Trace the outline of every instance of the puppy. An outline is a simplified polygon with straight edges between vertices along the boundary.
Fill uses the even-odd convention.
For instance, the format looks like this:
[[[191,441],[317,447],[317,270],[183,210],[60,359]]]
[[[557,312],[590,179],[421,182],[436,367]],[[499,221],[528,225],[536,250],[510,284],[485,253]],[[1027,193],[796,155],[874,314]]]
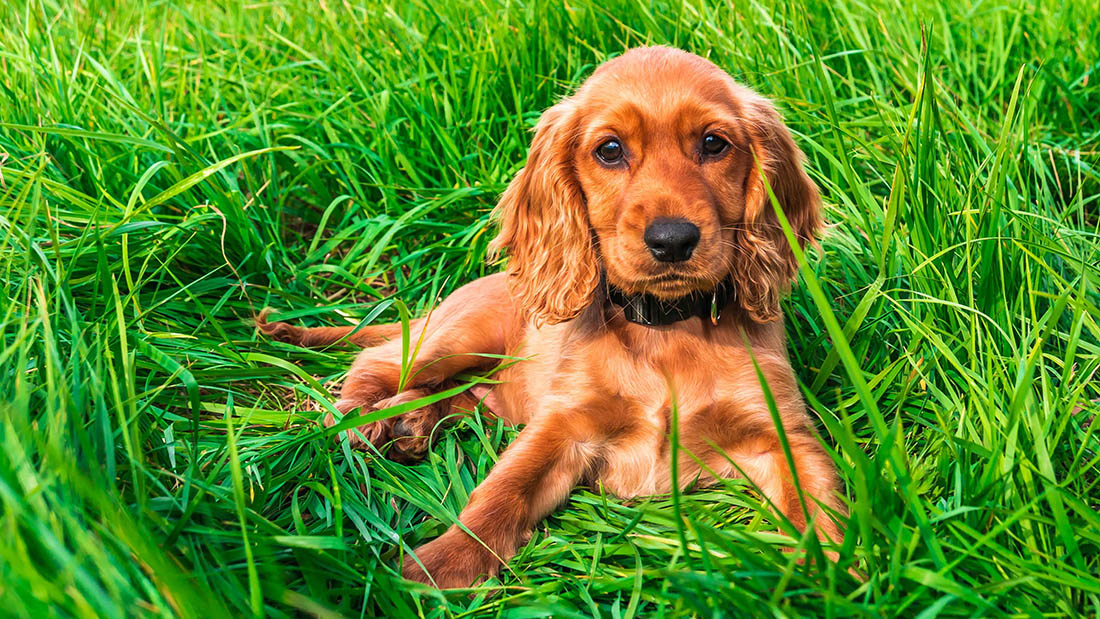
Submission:
[[[457,525],[404,559],[403,576],[443,588],[463,587],[496,573],[526,540],[535,525],[566,498],[578,481],[590,480],[622,498],[670,492],[672,486],[745,475],[800,529],[815,521],[817,534],[839,542],[842,534],[831,516],[841,510],[833,464],[814,434],[786,353],[780,299],[797,274],[797,262],[772,206],[770,188],[801,245],[811,242],[820,226],[818,192],[802,167],[802,156],[772,104],[699,56],[663,46],[634,49],[600,67],[574,94],[545,111],[538,124],[525,167],[512,179],[495,212],[501,230],[491,246],[509,255],[506,271],[476,280],[455,291],[427,317],[411,322],[411,338],[424,340],[400,394],[401,348],[399,325],[305,329],[260,318],[257,327],[278,339],[312,347],[344,339],[366,347],[352,367],[335,408],[343,412],[384,408],[447,388],[456,372],[489,369],[494,361],[481,353],[524,358],[498,372],[499,385],[358,428],[351,440],[366,439],[395,459],[408,462],[424,456],[433,427],[453,409],[470,408],[479,397],[494,414],[524,429],[469,499]],[[674,406],[679,422],[678,478],[671,478],[670,437]],[[773,399],[782,429],[774,422],[758,371]]]

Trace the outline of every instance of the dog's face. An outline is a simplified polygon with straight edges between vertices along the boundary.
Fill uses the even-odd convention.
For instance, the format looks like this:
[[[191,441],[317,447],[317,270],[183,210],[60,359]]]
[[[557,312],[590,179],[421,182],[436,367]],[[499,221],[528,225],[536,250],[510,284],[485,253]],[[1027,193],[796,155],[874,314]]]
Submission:
[[[513,181],[498,207],[503,229],[494,244],[511,250],[512,289],[536,317],[553,323],[573,317],[591,301],[602,269],[610,284],[630,293],[648,293],[667,300],[713,287],[731,277],[741,306],[757,321],[778,318],[778,298],[795,273],[796,263],[766,194],[769,185],[802,243],[809,241],[819,225],[817,191],[800,166],[801,155],[769,102],[735,82],[716,66],[698,56],[667,48],[639,48],[601,66],[576,94],[547,111],[541,119],[526,167]]]
[[[698,289],[709,289],[730,275],[734,257],[733,232],[745,212],[745,191],[753,163],[744,114],[725,74],[701,63],[680,61],[648,72],[642,61],[608,65],[596,74],[578,97],[578,138],[571,154],[609,283],[629,293],[649,293],[662,298],[677,298]]]

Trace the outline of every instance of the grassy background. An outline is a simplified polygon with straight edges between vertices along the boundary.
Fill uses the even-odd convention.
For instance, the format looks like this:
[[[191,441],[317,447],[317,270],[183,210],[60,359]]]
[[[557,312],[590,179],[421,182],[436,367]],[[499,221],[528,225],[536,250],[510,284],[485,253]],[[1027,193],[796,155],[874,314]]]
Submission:
[[[212,3],[15,1],[0,5],[0,278],[0,613],[28,616],[291,614],[612,617],[742,614],[907,615],[1100,615],[1100,423],[1095,422],[1100,354],[1098,215],[1100,200],[1100,8],[1093,2],[839,0],[835,3],[709,2],[423,0]],[[311,325],[396,319],[398,298],[417,313],[465,281],[486,273],[487,211],[523,159],[536,116],[607,58],[642,42],[673,44],[701,53],[780,104],[824,193],[831,228],[786,306],[791,355],[809,403],[834,453],[853,508],[841,567],[808,568],[779,550],[792,544],[745,485],[626,503],[583,490],[543,524],[506,573],[468,595],[415,590],[394,575],[400,549],[440,534],[513,434],[493,422],[472,418],[443,433],[428,462],[408,468],[352,452],[322,435],[316,424],[354,353],[306,351],[256,338],[247,320],[264,305]],[[853,563],[869,575],[861,584],[846,574]]]

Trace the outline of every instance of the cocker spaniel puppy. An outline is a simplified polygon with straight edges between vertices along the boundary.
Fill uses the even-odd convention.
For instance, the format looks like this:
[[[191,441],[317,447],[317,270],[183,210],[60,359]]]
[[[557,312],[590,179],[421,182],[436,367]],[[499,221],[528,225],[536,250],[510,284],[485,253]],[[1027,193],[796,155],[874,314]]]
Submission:
[[[509,254],[506,272],[481,278],[458,289],[426,317],[412,322],[411,338],[424,340],[400,394],[401,332],[399,325],[307,329],[258,319],[258,328],[275,338],[305,346],[329,345],[344,338],[364,347],[351,369],[335,407],[342,412],[385,408],[445,389],[456,372],[493,367],[492,354],[524,358],[497,373],[500,384],[359,428],[351,440],[364,437],[397,461],[422,458],[434,427],[446,415],[482,400],[492,413],[524,429],[472,495],[459,520],[474,536],[455,526],[404,559],[404,576],[444,588],[469,586],[511,558],[536,525],[582,481],[597,482],[620,498],[666,493],[672,486],[745,475],[800,529],[813,519],[817,534],[839,542],[841,533],[829,513],[841,510],[833,464],[815,436],[786,353],[780,299],[797,273],[797,264],[769,197],[771,189],[801,244],[810,243],[820,225],[818,191],[802,168],[802,156],[772,104],[703,58],[668,47],[636,48],[598,68],[576,93],[545,111],[537,127],[526,166],[512,180],[495,210],[501,229],[492,246]],[[679,420],[678,479],[671,479],[670,427],[674,406]],[[757,366],[776,405],[782,428],[774,424]],[[785,455],[779,432],[784,433],[793,457]]]

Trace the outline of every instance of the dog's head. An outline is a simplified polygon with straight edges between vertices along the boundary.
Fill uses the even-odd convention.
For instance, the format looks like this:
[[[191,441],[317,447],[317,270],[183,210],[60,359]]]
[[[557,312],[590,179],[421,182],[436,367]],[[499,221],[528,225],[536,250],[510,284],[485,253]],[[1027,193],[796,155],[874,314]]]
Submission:
[[[772,207],[761,169],[801,244],[811,241],[820,225],[818,190],[802,168],[802,156],[771,102],[735,82],[714,64],[693,54],[665,47],[636,48],[598,68],[576,93],[546,111],[538,123],[527,164],[509,185],[497,208],[501,229],[492,247],[510,252],[508,268],[511,291],[536,321],[554,323],[573,318],[592,301],[603,269],[610,284],[628,293],[646,293],[671,300],[698,290],[709,290],[728,277],[734,281],[737,301],[754,321],[767,322],[779,317],[779,299],[797,272],[797,263]]]

